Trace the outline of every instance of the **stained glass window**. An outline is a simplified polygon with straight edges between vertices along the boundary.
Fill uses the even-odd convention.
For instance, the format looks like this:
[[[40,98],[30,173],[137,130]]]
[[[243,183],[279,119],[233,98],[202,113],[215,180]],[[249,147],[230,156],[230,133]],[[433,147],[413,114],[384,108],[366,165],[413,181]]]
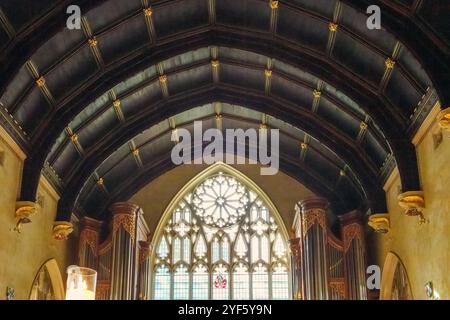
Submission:
[[[153,296],[158,299],[289,299],[289,264],[286,240],[271,212],[263,201],[257,194],[234,177],[223,173],[217,173],[204,180],[189,191],[177,205],[159,235],[154,259]]]

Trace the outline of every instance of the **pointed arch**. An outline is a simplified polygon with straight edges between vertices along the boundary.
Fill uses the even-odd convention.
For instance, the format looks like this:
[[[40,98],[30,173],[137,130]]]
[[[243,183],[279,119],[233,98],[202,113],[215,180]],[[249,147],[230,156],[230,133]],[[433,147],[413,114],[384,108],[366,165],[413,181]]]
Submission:
[[[151,261],[156,271],[152,293],[154,298],[163,299],[168,296],[173,299],[253,299],[272,299],[289,298],[290,280],[287,275],[290,261],[287,255],[287,245],[288,233],[276,207],[269,198],[254,182],[232,167],[223,163],[216,163],[203,171],[188,182],[171,201],[162,216],[153,236],[152,243],[157,249],[152,254]],[[281,265],[275,276],[277,292],[272,296],[272,265],[277,262]],[[170,276],[160,274],[167,269],[159,270],[159,265],[168,265]],[[164,248],[166,244],[170,249],[169,255]],[[260,289],[265,291],[260,295]],[[258,287],[253,287],[254,282]],[[166,289],[170,290],[169,296]]]

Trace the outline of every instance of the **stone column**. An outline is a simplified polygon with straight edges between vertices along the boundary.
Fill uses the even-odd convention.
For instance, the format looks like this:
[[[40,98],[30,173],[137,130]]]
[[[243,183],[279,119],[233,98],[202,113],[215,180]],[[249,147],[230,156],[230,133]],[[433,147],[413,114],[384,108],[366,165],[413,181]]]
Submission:
[[[326,211],[328,207],[328,203],[325,199],[317,198],[312,198],[299,202],[296,206],[296,210],[301,218],[301,239],[302,285],[302,290],[304,293],[303,299],[310,300],[328,300],[328,283],[327,260],[327,232]]]
[[[346,289],[347,293],[347,298],[351,300],[367,300],[366,275],[365,242],[364,239],[364,230],[360,212],[355,210],[339,217],[341,225],[342,236],[344,247],[344,264]]]
[[[111,211],[113,216],[112,227],[112,256],[111,279],[111,292],[110,296],[111,300],[132,300],[136,298],[135,284],[137,279],[137,263],[136,222],[137,213],[139,210],[139,206],[129,203],[117,203],[111,206]]]

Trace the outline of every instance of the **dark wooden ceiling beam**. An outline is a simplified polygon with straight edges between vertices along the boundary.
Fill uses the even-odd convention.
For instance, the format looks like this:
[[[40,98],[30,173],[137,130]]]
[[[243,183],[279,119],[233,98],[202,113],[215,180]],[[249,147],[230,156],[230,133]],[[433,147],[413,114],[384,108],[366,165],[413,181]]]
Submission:
[[[270,111],[275,117],[286,120],[286,112],[281,109],[276,111],[281,106],[275,101],[264,96],[260,97],[250,96],[245,92],[240,92],[232,90],[221,90],[216,87],[209,87],[192,94],[173,97],[159,108],[149,111],[138,119],[134,119],[134,123],[120,130],[112,137],[107,138],[93,150],[85,160],[74,169],[78,174],[74,175],[71,181],[67,182],[67,188],[60,201],[62,207],[67,209],[73,207],[76,196],[86,180],[93,171],[121,145],[152,125],[171,117],[175,114],[186,110],[195,105],[200,105],[217,101],[241,104],[264,111]],[[374,208],[385,208],[386,203],[379,199],[384,193],[380,185],[375,180],[374,176],[368,173],[369,169],[361,167],[364,161],[358,151],[342,142],[335,142],[329,137],[334,136],[321,125],[315,124],[309,118],[306,122],[304,117],[299,116],[295,119],[290,115],[292,124],[314,134],[327,146],[341,155],[346,163],[354,170],[365,189],[366,194],[376,196],[378,200],[370,201]],[[176,109],[169,107],[176,104]]]
[[[299,68],[305,68],[312,73],[331,80],[331,84],[342,83],[345,76],[340,77],[338,73],[327,69],[319,62],[315,65],[310,58],[305,62],[306,57],[299,55],[289,54],[279,45],[262,43],[256,39],[250,41],[246,38],[234,37],[232,33],[214,32],[210,31],[205,34],[196,35],[171,45],[173,46],[169,52],[159,51],[156,57],[150,55],[135,57],[136,62],[123,64],[114,69],[107,70],[102,80],[98,79],[89,87],[79,91],[77,97],[64,105],[61,109],[65,111],[56,118],[58,119],[50,120],[53,126],[45,132],[46,136],[38,140],[40,147],[34,149],[44,152],[31,156],[27,161],[25,171],[29,173],[34,172],[34,176],[38,175],[45,159],[46,154],[61,130],[58,125],[69,122],[87,102],[94,99],[99,93],[109,89],[117,83],[130,76],[157,59],[161,60],[185,51],[187,46],[191,49],[213,44],[226,46],[230,44],[231,36],[233,44],[238,43],[241,47],[250,48],[257,52],[282,59],[287,56],[289,61]],[[376,95],[372,99],[363,97],[364,90],[359,83],[354,85],[355,80],[349,80],[340,86],[342,91],[346,92],[350,97],[355,98],[357,102],[363,101],[364,108],[371,109],[372,117],[381,128],[389,131],[384,133],[387,137],[402,136],[399,126],[392,125],[392,119],[386,119],[387,115],[377,108],[382,105]],[[38,177],[28,179],[29,183],[24,183],[21,196],[31,198],[35,196],[35,185],[37,185]],[[343,87],[349,87],[350,94]],[[256,40],[257,44],[252,47]],[[348,82],[352,82],[351,86]]]

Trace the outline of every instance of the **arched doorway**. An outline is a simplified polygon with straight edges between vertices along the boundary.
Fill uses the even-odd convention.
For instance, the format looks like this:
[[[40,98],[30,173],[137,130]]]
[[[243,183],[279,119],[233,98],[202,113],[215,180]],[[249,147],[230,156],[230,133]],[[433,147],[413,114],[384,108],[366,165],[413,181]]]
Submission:
[[[152,298],[157,299],[290,299],[290,285],[289,278],[290,262],[288,254],[287,231],[275,207],[262,190],[249,179],[233,168],[222,163],[218,163],[208,168],[188,183],[170,203],[161,219],[152,242],[154,249],[151,262],[153,268],[152,287]]]
[[[389,252],[386,257],[383,270],[380,294],[380,300],[409,300],[413,299],[411,290],[411,286],[407,275],[406,270],[403,264],[397,255],[392,252]]]
[[[30,300],[64,300],[64,286],[60,270],[57,263],[55,259],[50,259],[42,265],[37,273],[32,286],[30,293]]]

